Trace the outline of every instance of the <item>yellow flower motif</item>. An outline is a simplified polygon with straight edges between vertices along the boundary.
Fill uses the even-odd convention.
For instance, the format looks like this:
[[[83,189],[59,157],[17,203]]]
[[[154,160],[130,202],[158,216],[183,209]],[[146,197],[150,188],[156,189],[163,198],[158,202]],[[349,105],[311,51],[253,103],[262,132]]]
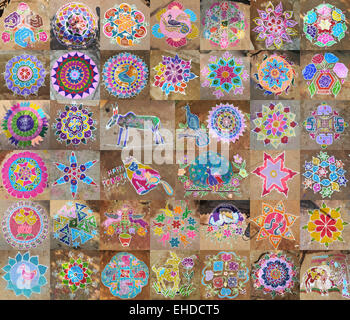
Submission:
[[[315,165],[319,165],[320,161],[320,159],[316,157],[312,157],[312,163]]]
[[[145,229],[142,227],[141,227],[137,230],[137,234],[141,236],[144,236],[146,233]]]
[[[160,63],[155,67],[154,66],[154,70],[157,71],[157,75],[160,76],[164,73],[166,66],[164,64]]]
[[[336,182],[332,182],[331,186],[332,188],[332,190],[337,191],[339,191],[340,187],[338,183]]]
[[[110,234],[110,236],[114,234],[114,230],[113,226],[110,225],[107,229],[107,231],[106,231],[109,236]]]
[[[157,228],[154,228],[154,234],[160,236],[163,234],[163,229],[159,227],[155,227]]]
[[[341,16],[338,12],[337,13],[334,9],[332,13],[332,18],[336,21],[341,21]]]

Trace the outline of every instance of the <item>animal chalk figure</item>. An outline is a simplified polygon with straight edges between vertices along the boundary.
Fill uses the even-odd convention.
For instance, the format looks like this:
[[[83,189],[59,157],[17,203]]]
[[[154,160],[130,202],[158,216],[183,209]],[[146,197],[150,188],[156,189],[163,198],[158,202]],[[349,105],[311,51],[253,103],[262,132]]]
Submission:
[[[25,264],[23,264],[19,266],[17,270],[17,273],[20,274],[17,280],[17,287],[20,289],[31,289],[32,287],[32,281],[35,277],[37,273],[37,271],[35,270],[31,271],[29,267]]]
[[[106,130],[109,130],[112,126],[117,125],[119,126],[118,138],[117,142],[117,146],[126,147],[128,139],[128,134],[129,128],[135,128],[141,130],[152,130],[154,136],[153,137],[155,144],[163,144],[164,140],[159,131],[161,125],[159,117],[154,116],[140,115],[136,115],[132,112],[129,112],[124,115],[119,114],[118,108],[117,104],[113,109],[113,115],[109,120],[106,125]],[[121,146],[122,135],[125,130],[124,140]]]
[[[164,281],[168,282],[173,283],[172,287],[174,292],[179,293],[179,287],[181,279],[180,280],[179,265],[181,261],[181,260],[177,255],[175,252],[170,251],[171,258],[167,258],[165,265],[157,268],[153,265],[152,269],[156,274],[158,290],[159,290],[158,293],[161,293],[162,288],[166,292],[167,288]]]
[[[329,267],[330,266],[325,265],[324,266],[310,267],[305,273],[303,277],[303,283],[306,289],[306,293],[311,293],[313,289],[317,289],[320,290],[320,294],[323,296],[328,296],[328,293],[329,289],[333,288],[335,285],[334,281],[331,276],[331,271]]]

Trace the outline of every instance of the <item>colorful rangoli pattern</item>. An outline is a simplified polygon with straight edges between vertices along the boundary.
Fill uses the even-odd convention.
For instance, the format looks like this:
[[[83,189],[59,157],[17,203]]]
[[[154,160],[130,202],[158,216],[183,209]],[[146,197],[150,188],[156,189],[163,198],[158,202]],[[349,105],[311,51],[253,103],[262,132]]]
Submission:
[[[92,239],[96,238],[98,235],[98,229],[97,225],[96,218],[91,209],[85,205],[81,203],[75,203],[69,202],[61,208],[54,217],[53,222],[53,238],[57,240],[61,243],[70,247],[78,248],[79,246],[83,245]]]
[[[221,2],[214,2],[206,12],[202,20],[202,23],[204,27],[203,36],[204,38],[209,40],[212,45],[224,49],[236,46],[240,40],[244,38],[247,25],[246,19],[242,11],[240,11],[238,5],[230,1],[225,1]]]
[[[277,295],[283,296],[288,293],[290,294],[294,294],[293,290],[299,281],[297,267],[293,262],[291,258],[281,252],[276,253],[267,253],[262,256],[257,263],[254,264],[254,269],[252,272],[252,276],[253,284],[256,289],[272,296],[273,298]]]
[[[162,61],[154,68],[155,72],[153,86],[158,87],[168,96],[172,92],[177,93],[186,94],[185,90],[189,81],[199,77],[192,72],[191,71],[191,60],[186,60],[182,59],[176,54],[175,57],[167,56],[162,56]]]
[[[246,128],[245,114],[236,107],[231,104],[222,104],[214,106],[209,112],[209,115],[207,120],[208,124],[209,135],[214,138],[225,143],[235,143],[243,134]]]
[[[26,102],[22,102],[14,105],[8,110],[2,121],[1,125],[3,132],[9,140],[9,143],[19,147],[24,147],[35,146],[42,142],[48,130],[48,120],[42,108],[34,103]]]
[[[274,94],[276,97],[282,94],[288,94],[290,87],[295,84],[295,79],[296,75],[292,62],[286,60],[285,56],[272,55],[270,56],[265,56],[261,64],[257,65],[257,73],[254,75],[258,82],[257,87],[262,90],[264,90],[264,95],[270,95]]]
[[[69,159],[70,163],[67,167],[65,164],[55,163],[56,168],[64,174],[64,175],[55,181],[52,186],[62,185],[68,183],[70,184],[70,191],[73,198],[75,198],[77,194],[79,181],[88,185],[97,186],[97,185],[91,177],[87,175],[87,171],[99,161],[95,160],[87,161],[86,163],[79,165],[77,161],[77,158],[74,152],[71,152]]]
[[[90,111],[88,107],[84,107],[82,104],[78,105],[75,102],[71,105],[66,105],[64,111],[59,111],[58,116],[55,123],[53,124],[53,128],[58,141],[67,145],[73,144],[74,145],[86,144],[90,141],[95,139],[96,124],[96,120],[93,119],[93,112]]]
[[[7,281],[7,285],[6,289],[14,292],[16,296],[24,296],[29,299],[33,293],[40,294],[43,286],[47,284],[47,280],[45,274],[48,268],[47,266],[39,264],[39,256],[31,256],[29,252],[22,254],[18,252],[15,258],[8,257],[8,264],[1,269],[5,272],[3,279]]]
[[[70,51],[55,61],[51,73],[51,82],[54,89],[62,96],[68,99],[80,99],[85,98],[93,94],[98,87],[99,79],[99,73],[98,68],[94,61],[90,57],[83,53],[74,51]]]
[[[147,84],[148,74],[148,68],[146,63],[142,59],[135,55],[128,53],[121,53],[108,59],[103,68],[103,80],[106,90],[112,95],[119,98],[128,98],[136,96],[142,91]]]
[[[307,225],[303,226],[303,229],[306,229],[310,235],[311,242],[317,242],[323,245],[328,249],[330,244],[337,242],[343,242],[342,233],[344,226],[348,225],[348,222],[343,221],[341,214],[341,207],[333,208],[329,207],[323,202],[320,209],[308,210],[309,218]]]
[[[148,285],[149,274],[149,270],[145,262],[140,260],[130,253],[122,252],[116,254],[105,267],[101,275],[101,280],[104,285],[109,288],[112,295],[122,299],[131,299],[140,294],[144,286]]]
[[[202,277],[201,282],[205,289],[205,295],[207,298],[214,297],[221,299],[234,299],[238,297],[238,295],[246,295],[246,287],[248,287],[249,275],[249,269],[247,265],[247,258],[238,256],[233,252],[226,252],[222,251],[215,255],[206,256],[205,266],[202,271]]]
[[[292,19],[293,15],[293,11],[283,11],[283,6],[281,2],[275,6],[270,1],[264,10],[258,10],[259,17],[253,19],[253,20],[257,26],[252,30],[258,34],[257,39],[259,41],[265,41],[265,45],[267,49],[281,49],[284,43],[292,43],[292,37],[298,35],[298,31],[294,27],[299,23]]]
[[[6,63],[4,77],[6,85],[14,94],[26,97],[32,94],[37,95],[39,90],[44,84],[46,73],[45,69],[42,63],[36,56],[30,55],[24,55],[16,56],[11,59]]]
[[[274,190],[282,194],[286,197],[288,196],[289,187],[287,182],[299,173],[290,169],[285,166],[285,152],[281,153],[281,154],[274,158],[270,155],[264,152],[263,159],[263,164],[255,169],[252,173],[256,175],[262,179],[263,183],[263,188],[261,196],[263,197],[269,194]]]
[[[266,203],[262,203],[262,215],[255,218],[251,219],[260,229],[256,239],[258,241],[269,239],[270,244],[275,248],[273,249],[278,249],[280,243],[282,239],[295,240],[295,238],[292,232],[291,228],[295,222],[298,217],[286,212],[285,207],[282,201],[281,201],[274,207]]]
[[[331,106],[325,103],[323,103],[317,107],[317,111],[312,111],[311,116],[306,119],[303,124],[311,139],[316,141],[322,148],[332,145],[335,140],[339,139],[341,134],[344,133],[345,128],[348,127],[348,123],[341,117],[337,111],[333,111]]]
[[[2,229],[4,237],[9,244],[13,247],[22,250],[34,249],[40,246],[47,237],[48,233],[48,218],[44,208],[37,204],[27,201],[20,201],[10,206],[5,213],[2,220]]]
[[[295,121],[296,115],[292,113],[289,106],[285,106],[281,103],[275,104],[271,102],[269,106],[263,105],[261,111],[256,113],[256,117],[253,121],[255,128],[251,130],[256,133],[257,140],[263,142],[265,147],[271,144],[274,148],[278,148],[281,144],[286,145],[290,137],[295,137],[295,127],[299,124]]]
[[[122,47],[130,47],[140,43],[142,39],[146,36],[148,23],[145,20],[145,16],[135,5],[131,5],[123,3],[107,10],[104,15],[103,27],[103,31],[106,37],[110,39],[112,44],[117,44]]]
[[[59,43],[68,48],[86,48],[95,40],[98,29],[98,20],[89,7],[84,4],[75,2],[70,2],[59,8],[52,22],[52,29],[55,37]]]
[[[13,41],[22,48],[26,48],[30,46],[36,42],[46,42],[48,39],[48,35],[43,29],[43,22],[42,18],[39,14],[35,14],[26,3],[21,2],[18,6],[17,10],[11,13],[4,18],[4,26],[5,30],[1,36],[3,43]]]
[[[38,154],[31,152],[22,152],[14,154],[4,161],[2,168],[2,178],[3,184],[7,192],[12,196],[18,198],[24,198],[26,199],[35,197],[43,192],[47,185],[48,177],[47,169],[43,160]]]
[[[199,34],[199,31],[197,27],[193,22],[197,21],[197,16],[193,11],[189,9],[185,9],[181,3],[175,1],[170,3],[167,7],[157,12],[156,17],[159,23],[152,26],[152,32],[153,36],[159,39],[165,38],[168,45],[172,47],[177,48],[182,47],[188,44],[188,40],[191,40],[197,38]]]
[[[346,187],[348,181],[345,176],[346,172],[343,168],[344,168],[344,163],[333,156],[329,156],[326,152],[320,152],[317,156],[313,156],[311,161],[305,161],[305,166],[304,164],[305,171],[303,174],[304,179],[303,184],[305,190],[309,189],[313,190],[314,194],[320,193],[323,198],[330,198],[334,192],[340,192],[341,187]]]
[[[216,194],[223,198],[232,198],[233,194],[240,197],[240,188],[241,180],[248,176],[246,169],[246,161],[241,158],[238,154],[234,157],[234,161],[230,162],[227,158],[217,153],[210,151],[201,153],[195,160],[189,163],[186,157],[179,165],[178,180],[184,185],[185,192],[184,196],[203,197],[211,193]]]
[[[208,61],[208,65],[204,66],[201,70],[201,74],[204,79],[201,85],[203,87],[214,88],[213,95],[218,99],[227,95],[231,93],[231,91],[233,95],[242,95],[244,89],[243,82],[248,80],[249,76],[248,72],[245,69],[242,58],[237,58],[233,56],[230,52],[226,51],[221,57],[214,56],[210,56]]]
[[[192,212],[186,204],[177,205],[170,209],[168,202],[165,208],[160,210],[160,211],[151,222],[151,228],[152,234],[163,247],[169,247],[179,249],[183,249],[189,246],[199,238],[199,220],[193,216]]]
[[[340,42],[340,40],[344,38],[347,30],[345,14],[342,11],[331,4],[325,3],[319,5],[313,9],[307,12],[304,18],[304,25],[303,30],[307,39],[313,44],[320,47],[330,47],[335,44]]]
[[[303,76],[307,83],[308,88],[311,98],[316,94],[320,94],[329,96],[332,95],[335,97],[339,94],[348,74],[348,68],[342,63],[340,63],[338,58],[332,53],[327,53],[323,54],[318,54],[313,56],[312,62],[305,67],[302,72]]]

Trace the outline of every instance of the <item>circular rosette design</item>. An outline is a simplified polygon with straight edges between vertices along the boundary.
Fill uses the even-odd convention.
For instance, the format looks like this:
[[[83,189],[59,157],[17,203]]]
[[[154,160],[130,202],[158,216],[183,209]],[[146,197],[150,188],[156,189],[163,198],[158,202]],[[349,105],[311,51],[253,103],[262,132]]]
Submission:
[[[295,72],[293,68],[291,63],[286,60],[284,56],[279,56],[273,55],[269,57],[266,56],[263,61],[258,67],[258,73],[255,75],[258,81],[258,87],[263,90],[265,90],[264,94],[267,95],[274,94],[277,96],[283,93],[287,94],[289,89],[291,85],[294,85],[295,79]]]
[[[37,94],[40,87],[42,87],[44,84],[46,72],[42,63],[36,56],[30,55],[19,55],[21,56],[16,56],[11,59],[6,63],[4,76],[7,87],[15,94],[20,95],[25,97],[31,94]]]
[[[147,32],[146,28],[148,24],[145,20],[145,16],[135,5],[131,5],[123,3],[118,6],[116,6],[107,10],[104,15],[104,20],[103,31],[106,36],[111,39],[111,43],[116,43],[123,47],[130,47],[141,42],[139,41],[146,36]]]
[[[256,265],[252,273],[253,282],[255,289],[262,290],[264,294],[270,294],[273,298],[277,295],[283,295],[287,293],[292,293],[293,288],[298,281],[297,274],[298,274],[297,269],[293,262],[291,258],[281,253],[267,253],[262,256]]]
[[[69,99],[81,99],[90,96],[97,88],[99,81],[99,73],[98,68],[93,60],[85,54],[80,52],[70,52],[65,54],[56,60],[51,71],[51,79],[53,88],[62,96]]]
[[[349,71],[345,64],[339,62],[338,57],[331,53],[327,53],[323,54],[318,54],[313,57],[311,63],[304,68],[302,72],[304,78],[307,82],[309,92],[311,97],[317,94],[333,95],[335,97],[338,95],[347,76]]]
[[[22,102],[12,106],[10,110],[8,110],[2,121],[1,126],[5,135],[9,140],[10,143],[20,147],[27,147],[32,145],[34,146],[42,141],[45,136],[48,129],[48,121],[44,112],[41,108],[33,103],[27,102]]]
[[[89,7],[81,3],[72,2],[64,5],[58,10],[52,22],[52,28],[54,35],[60,44],[67,47],[76,48],[85,48],[95,40],[98,29],[98,24],[97,19]]]
[[[122,299],[129,299],[134,298],[141,293],[143,287],[147,285],[149,277],[149,269],[145,263],[134,256],[132,253],[121,252],[114,256],[111,260],[105,267],[101,275],[101,279],[103,284],[110,289],[111,294]]]
[[[342,11],[331,4],[324,3],[319,5],[311,10],[307,12],[304,18],[304,25],[303,30],[307,39],[313,44],[320,47],[329,47],[339,42],[345,37],[345,33],[347,29],[345,15]]]
[[[47,169],[43,160],[38,154],[31,152],[21,152],[14,154],[4,161],[2,169],[2,178],[4,187],[11,196],[18,198],[33,198],[42,193],[47,185],[48,177]]]
[[[47,237],[48,233],[48,218],[43,208],[39,205],[32,202],[27,202],[21,201],[14,204],[8,208],[3,217],[2,226],[4,237],[11,246],[22,250],[27,249],[27,250],[39,247]]]
[[[39,264],[39,256],[30,256],[29,251],[23,254],[19,253],[14,258],[8,257],[8,264],[1,269],[6,273],[3,277],[7,282],[7,289],[13,291],[16,296],[24,295],[27,299],[31,297],[32,293],[40,294],[41,287],[47,284],[47,279],[46,281],[45,274],[48,267],[43,265]]]
[[[241,135],[242,136],[246,128],[245,117],[243,113],[236,107],[230,104],[220,104],[213,108],[209,113],[208,120],[207,119],[208,124],[209,134],[215,138],[220,141],[221,140],[226,143],[233,142],[237,141]]]
[[[127,53],[122,53],[109,58],[104,65],[103,72],[103,80],[107,91],[112,95],[119,98],[129,98],[138,95],[143,90],[147,83],[148,75],[148,68],[146,64],[142,59],[135,55]]]
[[[238,44],[240,40],[244,37],[247,26],[247,22],[243,12],[239,10],[238,5],[231,2],[225,1],[223,2],[216,2],[212,4],[210,8],[206,10],[205,15],[202,20],[202,23],[204,27],[203,35],[205,39],[208,39],[213,46],[218,46],[223,49],[233,47]]]
[[[197,26],[193,22],[197,21],[197,16],[193,11],[189,9],[185,9],[181,3],[175,1],[170,3],[167,8],[161,10],[155,15],[159,23],[152,26],[152,33],[155,37],[160,39],[166,37],[166,42],[171,46],[176,48],[185,46],[189,42],[186,40],[197,38],[199,33]]]
[[[290,107],[284,107],[282,103],[274,104],[272,103],[268,106],[262,105],[262,110],[256,113],[256,117],[253,121],[255,127],[252,131],[256,133],[258,141],[263,141],[264,145],[266,146],[270,144],[275,148],[279,147],[280,144],[287,144],[289,137],[295,137],[295,127],[299,124],[295,120],[296,115],[290,111]]]
[[[95,125],[96,121],[92,119],[93,113],[87,108],[82,105],[76,106],[78,105],[74,104],[70,106],[65,106],[65,111],[60,111],[56,119],[56,123],[53,124],[53,128],[59,142],[65,142],[66,145],[73,144],[73,145],[86,144],[90,140],[94,140],[95,138],[94,132],[96,129]]]

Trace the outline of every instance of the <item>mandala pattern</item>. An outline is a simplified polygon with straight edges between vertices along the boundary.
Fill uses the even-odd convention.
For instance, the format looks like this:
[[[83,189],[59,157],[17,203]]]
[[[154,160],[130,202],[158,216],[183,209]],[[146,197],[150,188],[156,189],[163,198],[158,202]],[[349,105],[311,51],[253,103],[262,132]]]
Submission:
[[[331,4],[324,3],[319,5],[315,8],[307,12],[304,18],[304,25],[303,30],[307,39],[313,44],[320,47],[329,47],[339,42],[345,37],[345,33],[347,29],[345,15],[342,11]]]
[[[213,108],[209,113],[208,120],[207,119],[208,125],[209,135],[220,141],[220,140],[226,143],[230,142],[235,143],[243,134],[246,128],[245,115],[236,107],[231,104],[220,104]]]
[[[95,238],[98,234],[98,229],[96,220],[95,216],[90,208],[85,205],[80,203],[75,203],[69,202],[61,208],[54,217],[53,224],[53,237],[63,244],[72,247],[77,248],[90,240]]]
[[[39,14],[35,14],[26,3],[21,2],[18,6],[17,10],[11,13],[4,18],[4,26],[5,30],[1,36],[3,43],[14,41],[15,43],[23,48],[27,48],[31,43],[35,43],[37,41],[42,42],[46,42],[48,39],[48,35],[43,29],[43,22],[42,18]]]
[[[44,85],[45,78],[46,72],[42,63],[36,56],[30,55],[20,55],[15,57],[11,59],[6,63],[4,77],[6,85],[14,94],[26,97],[32,94],[37,94],[39,89]]]
[[[315,94],[321,94],[337,96],[341,89],[342,85],[347,77],[348,73],[348,68],[342,63],[340,63],[338,58],[334,54],[330,53],[318,54],[312,57],[312,62],[305,67],[302,72],[304,78],[307,82],[309,93],[312,98]]]
[[[283,194],[287,197],[289,189],[287,182],[299,173],[286,167],[285,166],[285,154],[284,152],[279,155],[275,158],[268,154],[264,152],[263,161],[263,165],[259,166],[252,172],[258,176],[263,180],[263,188],[261,196],[263,197],[269,194],[273,190]]]
[[[121,53],[108,59],[103,68],[103,79],[106,90],[112,95],[119,98],[129,98],[138,95],[143,90],[147,83],[148,75],[148,68],[145,62],[137,56],[129,53]]]
[[[259,17],[253,19],[253,20],[257,26],[252,30],[258,34],[257,39],[259,41],[265,41],[266,48],[271,49],[271,48],[280,49],[283,47],[284,42],[288,43],[292,43],[292,36],[298,36],[298,31],[294,27],[298,24],[297,21],[291,19],[293,16],[293,11],[283,11],[283,6],[281,2],[275,7],[270,1],[264,10],[258,10]]]
[[[175,57],[166,56],[162,56],[162,61],[154,68],[155,72],[153,86],[158,87],[168,96],[170,92],[185,94],[185,90],[189,81],[198,77],[198,76],[191,72],[191,60],[186,61],[180,58],[177,54]]]
[[[284,205],[281,200],[275,207],[265,203],[262,204],[262,215],[252,219],[252,220],[260,229],[256,241],[260,241],[265,239],[269,239],[269,241],[274,248],[274,249],[278,249],[280,243],[282,239],[295,240],[293,233],[292,234],[291,228],[295,222],[298,217],[286,212]]]
[[[31,152],[21,152],[14,154],[4,161],[2,168],[2,179],[4,187],[11,196],[18,198],[33,198],[42,193],[47,186],[48,176],[47,169],[43,160],[38,154]]]
[[[293,293],[293,288],[299,281],[297,268],[290,257],[280,252],[278,253],[268,253],[264,254],[254,266],[254,270],[252,272],[252,278],[254,287],[265,294],[270,294],[273,298],[277,295],[282,296],[287,293]]]
[[[131,5],[124,3],[121,4],[107,10],[104,15],[104,20],[103,31],[106,37],[111,39],[112,44],[117,44],[123,47],[130,47],[141,42],[142,38],[146,37],[148,24],[145,20],[145,16],[135,5]]]
[[[239,294],[244,295],[246,294],[246,287],[248,286],[249,276],[249,269],[247,265],[247,258],[238,256],[233,252],[226,252],[222,251],[215,255],[208,256],[206,257],[205,266],[202,271],[202,277],[201,282],[205,289],[205,295],[207,298],[214,297],[221,299],[227,298],[228,299],[233,299],[237,298]]]
[[[166,208],[161,210],[151,222],[151,230],[154,236],[158,238],[157,241],[161,243],[163,247],[168,247],[180,249],[183,249],[191,245],[199,236],[199,223],[198,219],[193,217],[192,212],[187,205],[180,205],[174,206],[172,210],[168,208],[169,204],[167,202]]]
[[[252,131],[256,133],[258,141],[263,141],[265,147],[271,144],[274,148],[278,148],[282,144],[287,144],[290,137],[296,137],[295,128],[298,124],[295,120],[296,115],[292,113],[289,106],[285,107],[282,103],[274,104],[272,103],[268,106],[263,105],[262,110],[256,113],[256,117],[253,121],[255,127]]]
[[[73,144],[74,145],[85,144],[89,141],[95,139],[94,131],[96,131],[96,120],[92,119],[93,112],[89,111],[88,107],[84,107],[81,103],[78,107],[75,103],[69,106],[65,106],[65,110],[58,113],[58,118],[54,119],[57,121],[53,124],[53,128],[58,141],[67,145]]]
[[[209,40],[212,45],[224,49],[236,46],[240,40],[244,38],[246,27],[247,29],[247,21],[242,11],[240,11],[238,5],[229,1],[224,1],[222,2],[214,2],[206,12],[202,20],[202,23],[204,27],[203,36],[204,38]]]
[[[85,54],[80,52],[71,51],[56,60],[51,71],[51,80],[53,88],[62,96],[68,99],[81,99],[90,96],[97,88],[99,81],[99,73],[98,68],[94,61],[90,57]]]
[[[330,106],[325,103],[323,103],[317,107],[317,111],[313,111],[310,117],[307,118],[303,123],[306,130],[309,134],[311,139],[315,140],[323,149],[333,144],[334,140],[337,140],[344,131],[348,124],[339,114],[337,111],[333,111],[331,106]]]
[[[254,75],[258,82],[257,87],[262,90],[264,90],[264,95],[273,95],[278,96],[284,93],[287,94],[291,86],[295,85],[295,78],[296,74],[292,66],[291,62],[287,61],[285,56],[273,55],[269,57],[265,56],[261,64],[257,66],[258,72]]]
[[[204,232],[206,237],[215,244],[220,245],[223,243],[233,246],[238,237],[242,237],[247,229],[247,224],[243,215],[236,207],[228,203],[223,203],[218,206],[214,209],[210,215],[209,220],[208,226],[203,226]]]
[[[48,233],[48,218],[43,208],[39,205],[32,202],[25,201],[21,201],[14,204],[7,209],[2,220],[2,229],[4,237],[11,246],[21,250],[25,250],[34,249],[40,246],[47,237]]]
[[[8,264],[1,269],[5,272],[3,279],[7,281],[7,285],[6,289],[14,292],[16,296],[24,296],[29,299],[33,293],[41,294],[41,287],[47,284],[45,274],[48,268],[47,266],[39,264],[39,256],[31,256],[29,252],[22,254],[18,252],[15,258],[8,257]]]
[[[231,162],[223,156],[211,151],[201,153],[195,160],[189,163],[186,158],[180,164],[178,172],[178,179],[184,186],[185,192],[184,196],[202,197],[212,193],[216,194],[223,198],[232,198],[233,194],[240,197],[240,181],[248,176],[246,169],[246,161],[241,158],[238,154],[234,157],[234,161]]]
[[[303,173],[304,179],[303,184],[305,190],[310,189],[315,193],[320,193],[323,199],[327,197],[331,198],[331,195],[335,192],[340,192],[340,189],[343,185],[345,188],[348,181],[345,176],[346,170],[343,170],[344,164],[341,160],[337,160],[334,156],[330,156],[325,152],[321,151],[316,157],[312,157],[312,162],[305,161],[305,173]]]
[[[66,47],[73,48],[86,48],[95,40],[98,29],[98,24],[97,19],[89,7],[84,4],[75,2],[71,2],[62,6],[57,12],[52,22],[52,29],[55,37],[59,43]]]
[[[77,159],[75,153],[71,151],[71,154],[69,158],[70,164],[69,166],[56,162],[55,165],[58,170],[64,173],[64,175],[55,181],[52,186],[62,185],[68,183],[70,184],[70,190],[73,198],[75,198],[77,194],[78,190],[78,185],[79,181],[88,185],[97,186],[93,179],[87,175],[87,171],[94,165],[99,161],[97,160],[88,161],[85,163],[80,165],[77,163]]]
[[[309,215],[309,219],[307,225],[303,226],[303,229],[306,229],[309,233],[311,238],[311,242],[317,242],[325,246],[326,249],[331,244],[338,241],[343,243],[342,232],[345,226],[349,224],[344,221],[341,216],[341,208],[339,207],[334,209],[334,208],[329,207],[323,202],[320,209],[310,210],[308,211]]]
[[[27,102],[22,102],[14,105],[7,112],[2,121],[1,125],[3,132],[9,140],[9,143],[19,147],[35,146],[42,142],[48,130],[48,120],[42,108],[33,103]]]
[[[134,298],[141,293],[143,287],[148,284],[149,274],[149,270],[146,263],[136,258],[132,253],[121,252],[116,254],[105,267],[101,275],[101,279],[103,284],[108,287],[112,295],[122,299],[129,299]]]
[[[247,81],[249,77],[247,72],[244,67],[242,58],[234,58],[230,52],[226,51],[221,57],[214,56],[210,56],[208,65],[202,68],[201,73],[205,80],[200,84],[204,87],[214,88],[215,90],[213,93],[216,97],[218,99],[225,96],[225,94],[230,94],[231,90],[234,95],[242,95],[244,90],[243,81]]]
[[[154,37],[160,39],[165,37],[167,44],[175,48],[182,47],[187,45],[188,41],[197,38],[199,34],[199,31],[197,27],[193,22],[197,21],[197,16],[193,11],[189,9],[185,9],[181,3],[174,1],[169,4],[168,7],[161,10],[157,12],[156,17],[159,23],[152,26],[152,33]]]

